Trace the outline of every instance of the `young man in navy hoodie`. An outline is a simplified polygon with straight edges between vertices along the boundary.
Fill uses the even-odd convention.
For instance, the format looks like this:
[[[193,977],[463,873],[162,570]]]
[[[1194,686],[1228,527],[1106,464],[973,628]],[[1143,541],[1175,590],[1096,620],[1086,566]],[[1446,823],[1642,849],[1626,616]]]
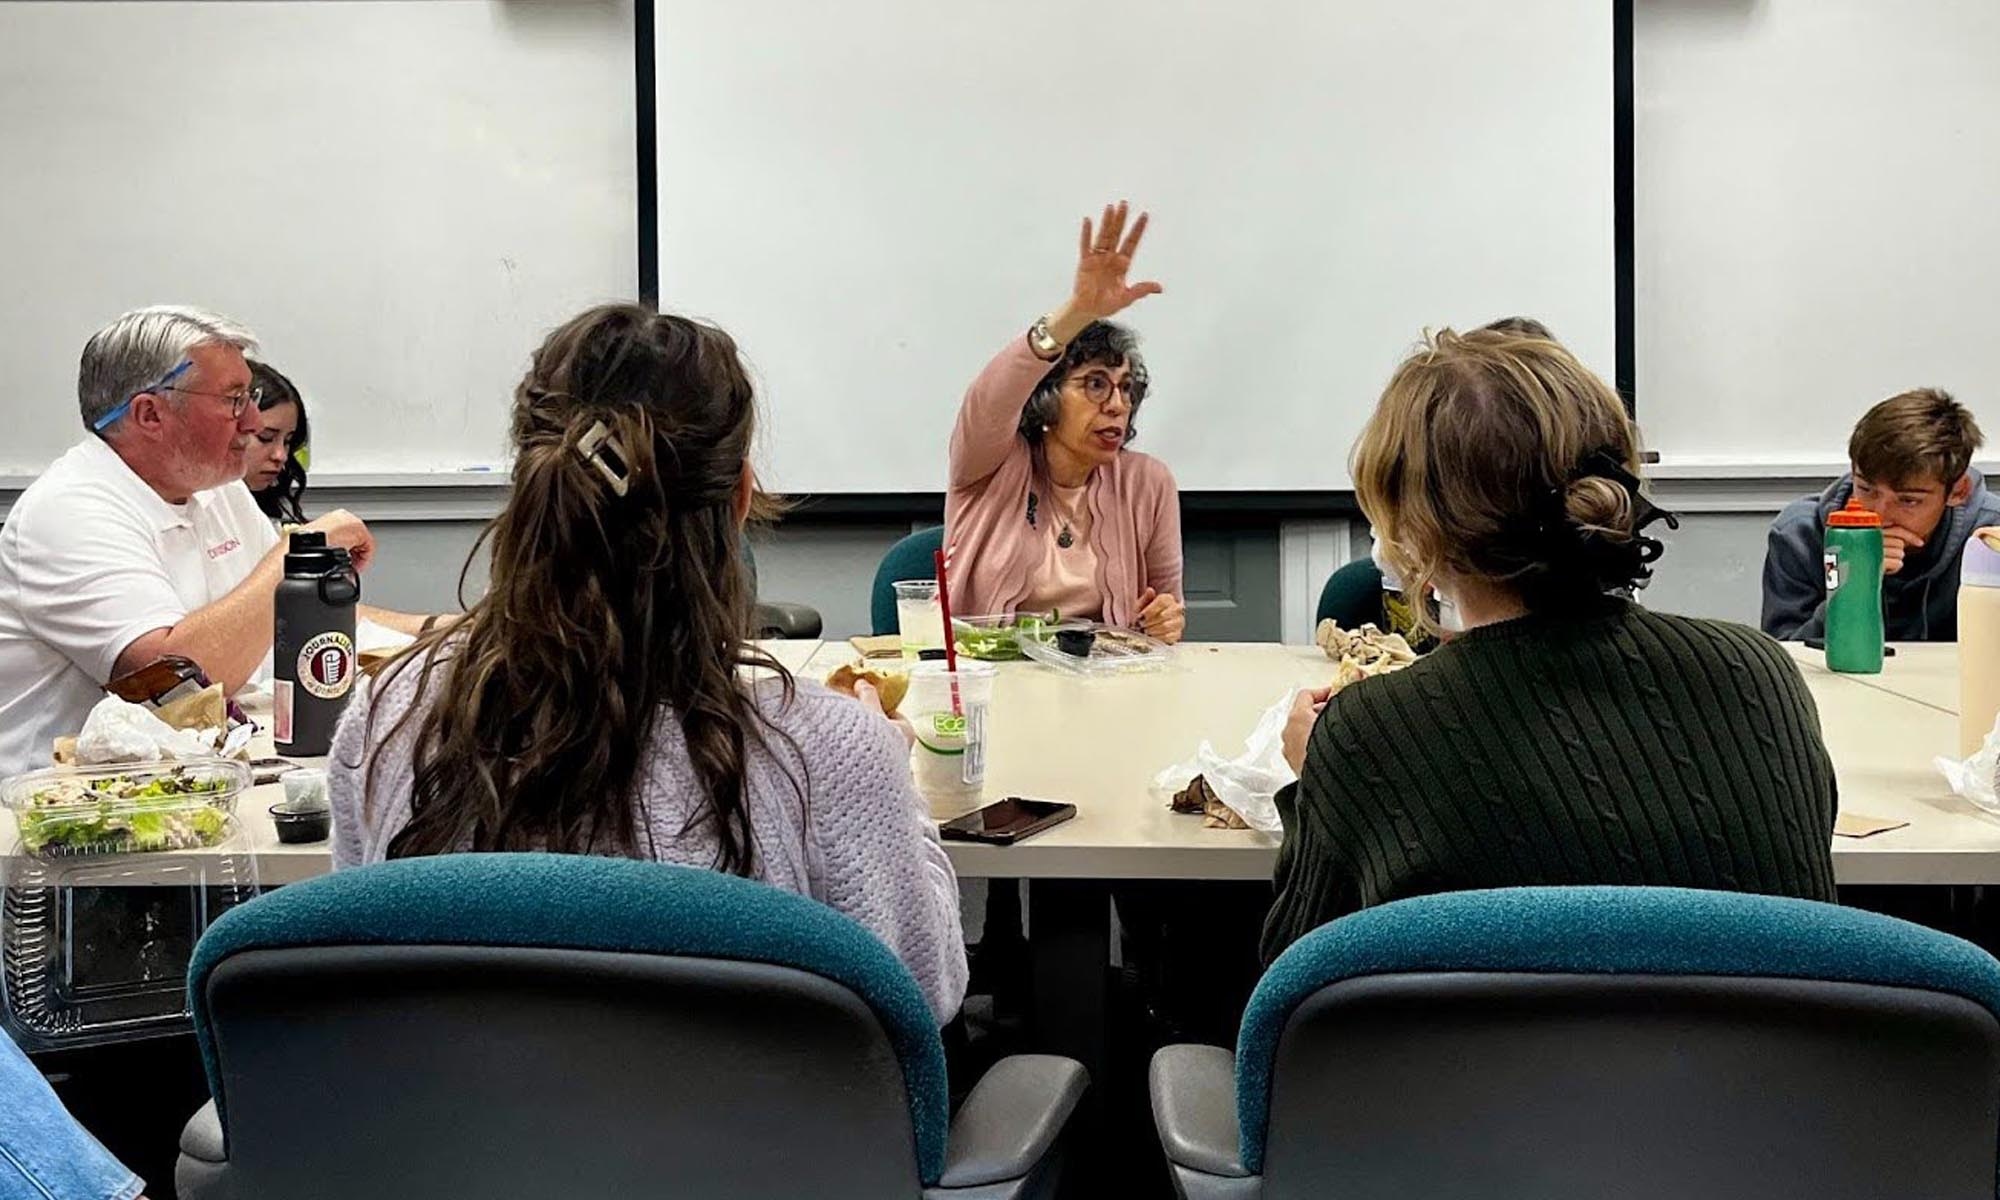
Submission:
[[[2000,524],[2000,499],[1988,492],[1983,476],[1969,464],[1984,440],[1972,414],[1941,389],[1917,389],[1880,402],[1861,419],[1850,440],[1851,471],[1819,496],[1800,499],[1783,510],[1771,527],[1763,575],[1762,629],[1784,641],[1823,637],[1826,598],[1823,535],[1828,515],[1854,499],[1883,518],[1885,571],[1883,606],[1888,641],[1955,641],[1957,592],[1963,545],[1976,528]]]

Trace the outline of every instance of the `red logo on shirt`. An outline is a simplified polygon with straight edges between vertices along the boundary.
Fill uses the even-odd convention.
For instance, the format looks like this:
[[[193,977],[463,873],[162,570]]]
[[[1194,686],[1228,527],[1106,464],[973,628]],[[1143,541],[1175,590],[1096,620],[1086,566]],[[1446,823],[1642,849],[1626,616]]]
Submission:
[[[207,552],[208,557],[212,560],[219,558],[240,548],[241,544],[239,538],[231,537],[222,543],[210,548]]]

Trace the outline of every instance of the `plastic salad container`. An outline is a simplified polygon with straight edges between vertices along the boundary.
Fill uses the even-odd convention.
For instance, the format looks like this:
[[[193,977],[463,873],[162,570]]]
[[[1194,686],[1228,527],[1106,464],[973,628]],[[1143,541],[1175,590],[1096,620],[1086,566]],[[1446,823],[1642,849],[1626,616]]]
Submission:
[[[1024,658],[1023,641],[1046,636],[1048,630],[1057,624],[1057,613],[1007,613],[967,616],[954,616],[952,621],[957,653],[962,656],[984,661],[1011,661]]]
[[[234,835],[233,815],[238,797],[252,785],[249,767],[240,761],[214,759],[46,769],[8,779],[0,796],[14,815],[23,853],[39,858],[58,859],[128,853],[197,850],[219,845]]]
[[[46,770],[8,780],[0,792],[22,836],[16,856],[5,859],[4,909],[0,909],[0,1021],[18,1044],[34,1052],[184,1032],[190,1027],[186,973],[195,942],[217,916],[259,894],[256,859],[233,809],[251,781],[247,764],[219,759]]]
[[[1094,676],[1120,674],[1164,669],[1173,661],[1173,649],[1164,643],[1131,629],[1084,621],[1070,621],[1049,627],[1046,636],[1021,640],[1021,651],[1031,659],[1071,673]],[[1088,630],[1092,632],[1087,655],[1067,654],[1058,644],[1056,634],[1069,630]]]

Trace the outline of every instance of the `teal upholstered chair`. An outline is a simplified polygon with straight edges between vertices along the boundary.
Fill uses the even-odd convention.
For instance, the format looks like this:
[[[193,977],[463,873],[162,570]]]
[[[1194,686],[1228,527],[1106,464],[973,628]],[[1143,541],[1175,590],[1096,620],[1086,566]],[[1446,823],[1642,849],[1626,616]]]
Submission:
[[[1365,624],[1383,625],[1383,577],[1380,569],[1369,557],[1350,562],[1335,570],[1323,585],[1315,615],[1315,623],[1331,618],[1346,630],[1354,630]]]
[[[898,623],[893,585],[896,581],[935,578],[935,553],[943,547],[944,527],[936,526],[914,532],[895,543],[880,561],[872,583],[870,611],[873,635],[884,635],[898,633]]]
[[[2000,963],[1968,942],[1880,915],[1805,901],[1708,891],[1593,887],[1512,889],[1426,896],[1366,910],[1318,929],[1289,948],[1268,971],[1249,1002],[1235,1055],[1217,1047],[1168,1046],[1152,1062],[1153,1112],[1182,1197],[1491,1200],[1496,1197],[1745,1200],[1846,1200],[1890,1196],[1959,1200],[1994,1197],[2000,1117]]]
[[[939,1033],[914,979],[886,947],[854,922],[807,898],[720,873],[621,859],[522,853],[455,855],[384,863],[291,885],[225,915],[199,941],[189,973],[195,1028],[214,1097],[184,1131],[177,1180],[183,1200],[423,1195],[428,1200],[506,1196],[869,1197],[1037,1197],[1054,1187],[1056,1141],[1084,1086],[1082,1067],[1066,1059],[1023,1057],[999,1062],[951,1116]]]

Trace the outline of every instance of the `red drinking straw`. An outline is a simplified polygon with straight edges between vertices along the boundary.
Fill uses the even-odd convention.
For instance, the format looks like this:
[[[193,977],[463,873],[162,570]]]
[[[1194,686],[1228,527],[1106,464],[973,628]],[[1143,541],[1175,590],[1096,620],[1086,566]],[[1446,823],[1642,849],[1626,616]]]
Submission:
[[[948,589],[945,551],[941,548],[934,552],[934,565],[942,619],[944,628],[946,661],[950,679],[951,702],[954,717],[963,715],[957,670],[955,644],[951,619],[951,608]]]

